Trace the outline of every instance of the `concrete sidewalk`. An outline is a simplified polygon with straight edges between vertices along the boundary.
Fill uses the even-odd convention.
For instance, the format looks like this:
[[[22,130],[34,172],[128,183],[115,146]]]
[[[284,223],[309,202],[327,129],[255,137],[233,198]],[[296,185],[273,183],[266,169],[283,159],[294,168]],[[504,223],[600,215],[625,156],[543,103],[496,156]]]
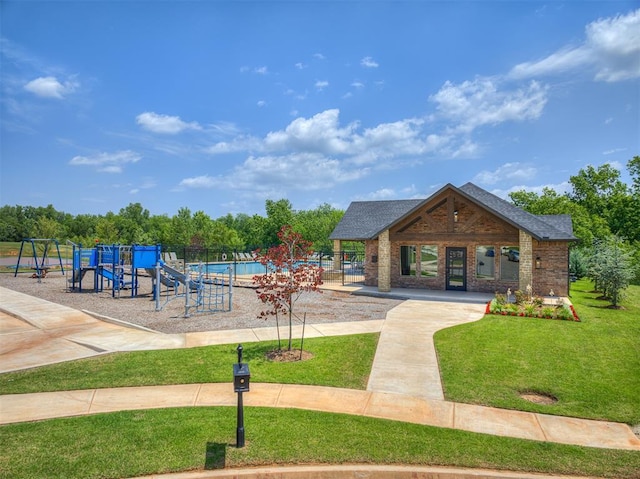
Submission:
[[[253,384],[250,393],[245,396],[245,405],[286,408],[297,408],[368,416],[503,436],[604,448],[640,450],[640,441],[627,425],[600,421],[593,421],[454,403],[442,400],[442,391],[432,339],[433,331],[455,324],[480,319],[483,307],[475,301],[459,303],[409,300],[390,311],[386,321],[373,321],[307,325],[306,336],[312,337],[382,331],[367,391],[297,385]],[[98,320],[88,314],[0,287],[0,320],[0,358],[5,371],[108,352],[200,346],[210,344],[233,344],[276,338],[275,328],[168,335]],[[229,383],[138,387],[10,395],[0,396],[0,424],[115,411],[125,409],[234,405],[237,399]],[[416,368],[407,368],[420,357],[424,356]],[[429,397],[434,390],[438,397]],[[406,375],[398,374],[404,367]]]
[[[456,303],[437,301],[408,300],[389,311],[382,328],[367,388],[368,391],[398,393],[424,399],[444,400],[444,396],[437,357],[432,336],[436,331],[455,325],[478,320],[483,317],[486,304]]]
[[[594,421],[499,409],[435,400],[428,400],[397,394],[314,386],[252,383],[250,393],[244,394],[244,404],[249,407],[294,408],[365,416],[516,438],[602,448],[640,450],[640,442],[626,425],[601,421]],[[113,412],[117,411],[174,407],[235,406],[238,400],[230,383],[200,384],[82,390],[0,396],[0,423],[4,424],[62,417]]]
[[[159,333],[139,326],[105,317],[97,317],[85,312],[8,289],[0,287],[0,373],[13,371],[120,351],[171,349],[212,345],[268,341],[277,339],[277,328],[271,327],[176,334]],[[355,322],[306,324],[305,338],[379,332],[385,320]],[[301,336],[302,326],[293,326],[294,337]]]

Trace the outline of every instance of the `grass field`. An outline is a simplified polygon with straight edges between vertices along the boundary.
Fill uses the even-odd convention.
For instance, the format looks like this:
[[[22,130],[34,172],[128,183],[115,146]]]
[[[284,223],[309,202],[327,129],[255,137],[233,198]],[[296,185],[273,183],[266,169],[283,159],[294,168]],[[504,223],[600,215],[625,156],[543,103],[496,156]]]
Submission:
[[[215,382],[230,382],[232,373],[231,366],[237,359],[236,345],[224,345],[184,349],[118,353],[81,360],[68,362],[0,375],[0,394],[6,394],[49,391],[166,384],[185,384]],[[265,360],[265,353],[276,348],[277,342],[244,343],[244,361],[249,363],[253,377],[261,382],[299,384],[309,384],[365,390],[379,334],[358,335],[305,339],[305,349],[314,355],[313,359],[301,362],[282,363]]]
[[[232,448],[235,441],[235,408],[216,407],[135,411],[0,426],[0,478],[118,478],[165,472],[272,464],[358,463],[440,465],[619,478],[638,479],[640,452],[608,450],[513,439],[369,418],[308,411],[246,408],[247,448]],[[488,316],[478,321],[438,332],[436,340],[448,399],[556,414],[609,419],[635,424],[639,421],[640,359],[639,349],[640,287],[631,288],[624,310],[607,310],[586,281],[574,284],[573,300],[582,322]],[[219,346],[181,350],[123,353],[0,375],[1,394],[114,386],[206,382],[230,382],[230,365],[236,360],[235,346]],[[357,336],[309,339],[305,343],[315,358],[296,364],[268,363],[263,355],[274,343],[245,344],[245,359],[249,362],[253,376],[263,382],[303,383],[364,389],[379,335]],[[520,391],[548,392],[560,400],[553,406],[534,405],[518,398]]]
[[[640,286],[630,286],[623,310],[608,309],[606,301],[597,300],[590,281],[580,281],[573,284],[572,298],[582,322],[574,322],[489,315],[479,322],[466,324],[440,331],[435,336],[446,396],[448,400],[552,414],[625,422],[632,425],[640,423],[640,311]],[[520,398],[522,392],[545,393],[559,399],[554,405],[543,405],[532,403]]]

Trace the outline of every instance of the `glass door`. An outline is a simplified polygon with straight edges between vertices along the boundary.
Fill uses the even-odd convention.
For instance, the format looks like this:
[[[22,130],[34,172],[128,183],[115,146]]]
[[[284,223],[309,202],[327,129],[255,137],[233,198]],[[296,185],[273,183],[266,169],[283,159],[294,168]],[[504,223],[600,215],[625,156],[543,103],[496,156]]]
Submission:
[[[466,291],[466,248],[452,247],[446,247],[446,290],[455,290]]]

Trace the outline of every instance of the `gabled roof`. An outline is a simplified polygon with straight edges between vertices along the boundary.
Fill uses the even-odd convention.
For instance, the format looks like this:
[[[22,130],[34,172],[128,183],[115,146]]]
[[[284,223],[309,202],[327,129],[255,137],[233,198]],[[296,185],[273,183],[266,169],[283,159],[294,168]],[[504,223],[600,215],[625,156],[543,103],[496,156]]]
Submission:
[[[409,213],[415,208],[424,202],[424,200],[416,199],[412,200],[374,201],[368,201],[352,202],[346,211],[343,217],[330,236],[330,239],[355,240],[366,240],[375,238],[392,224]]]
[[[554,241],[574,241],[578,239],[573,236],[571,219],[569,215],[533,215],[471,183],[468,183],[459,188],[449,184],[424,200],[370,201],[351,203],[343,217],[330,236],[330,239],[347,240],[369,240],[377,238],[379,234],[388,229],[443,192],[450,189],[517,228],[524,231],[537,240]]]

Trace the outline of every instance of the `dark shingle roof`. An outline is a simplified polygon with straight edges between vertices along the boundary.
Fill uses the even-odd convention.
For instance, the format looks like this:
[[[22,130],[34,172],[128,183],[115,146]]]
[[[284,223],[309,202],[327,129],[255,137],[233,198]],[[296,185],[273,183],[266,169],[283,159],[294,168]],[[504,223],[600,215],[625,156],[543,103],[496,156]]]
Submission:
[[[572,223],[569,215],[533,215],[514,205],[471,183],[467,183],[457,190],[486,209],[492,212],[517,228],[526,232],[536,239],[541,240],[572,241],[577,239],[572,235]]]
[[[330,239],[353,240],[363,240],[372,239],[376,237],[393,223],[408,213],[414,208],[421,204],[425,200],[416,199],[412,200],[372,201],[352,202],[346,211],[343,217],[330,236]]]
[[[426,200],[367,201],[351,203],[345,214],[332,233],[329,239],[350,240],[361,240],[374,239],[383,231],[389,228],[420,206],[447,189],[452,189],[463,196],[538,240],[575,241],[573,234],[571,219],[569,215],[533,215],[471,183],[468,183],[459,188],[452,185],[447,185]]]

